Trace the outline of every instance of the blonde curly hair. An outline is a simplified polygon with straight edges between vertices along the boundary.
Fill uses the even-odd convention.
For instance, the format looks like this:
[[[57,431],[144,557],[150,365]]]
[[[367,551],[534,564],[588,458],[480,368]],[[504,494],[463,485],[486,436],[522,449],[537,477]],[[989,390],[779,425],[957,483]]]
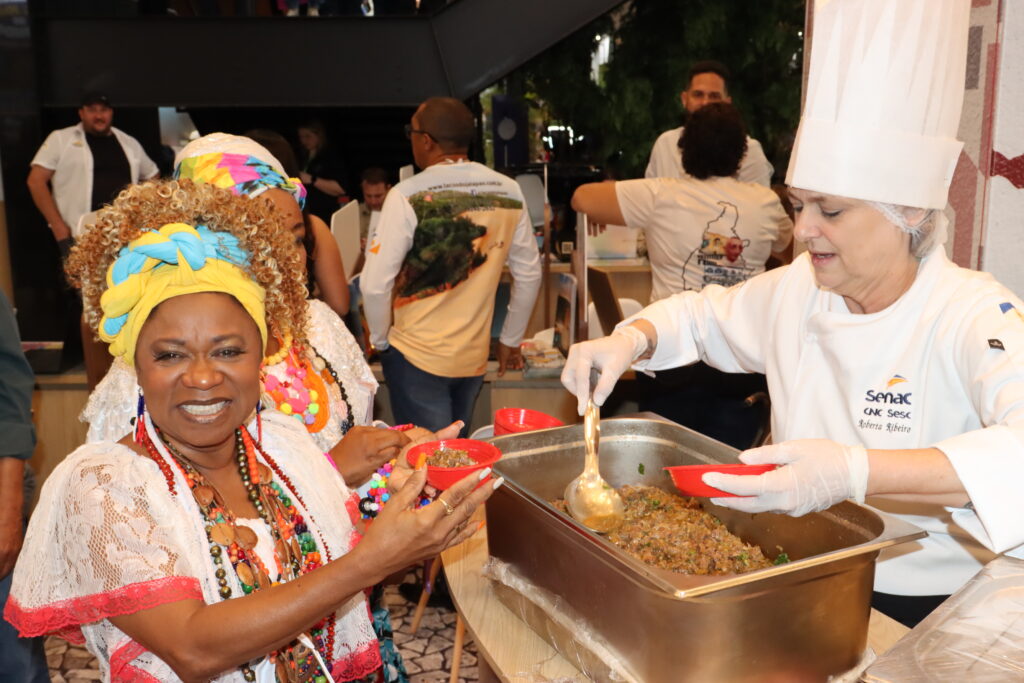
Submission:
[[[94,223],[89,225],[72,250],[65,269],[71,283],[82,291],[85,320],[95,332],[102,317],[100,299],[107,287],[107,273],[122,248],[148,230],[155,230],[171,222],[207,226],[211,231],[231,233],[251,256],[247,271],[266,292],[265,308],[269,328],[281,337],[290,334],[297,340],[306,339],[307,317],[304,259],[281,215],[266,198],[235,196],[228,190],[186,180],[155,180],[126,187],[110,205],[98,211]]]

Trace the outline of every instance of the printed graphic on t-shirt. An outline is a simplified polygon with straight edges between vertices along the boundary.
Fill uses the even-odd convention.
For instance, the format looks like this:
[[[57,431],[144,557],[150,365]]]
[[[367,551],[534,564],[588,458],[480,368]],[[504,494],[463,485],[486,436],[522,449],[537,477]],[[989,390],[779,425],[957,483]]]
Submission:
[[[719,201],[720,212],[716,218],[708,222],[703,232],[701,246],[689,254],[684,265],[684,280],[687,289],[692,289],[689,285],[690,280],[685,277],[686,272],[696,269],[696,276],[704,285],[715,284],[728,287],[746,280],[754,273],[755,268],[747,265],[742,252],[750,243],[750,239],[744,239],[735,231],[739,216],[737,207],[730,202]]]
[[[450,290],[466,280],[473,271],[483,265],[488,257],[481,246],[488,229],[473,220],[477,212],[499,209],[522,209],[521,202],[496,193],[470,193],[454,191],[424,191],[408,197],[418,222],[413,238],[413,243],[396,278],[394,307],[398,308],[417,300]]]

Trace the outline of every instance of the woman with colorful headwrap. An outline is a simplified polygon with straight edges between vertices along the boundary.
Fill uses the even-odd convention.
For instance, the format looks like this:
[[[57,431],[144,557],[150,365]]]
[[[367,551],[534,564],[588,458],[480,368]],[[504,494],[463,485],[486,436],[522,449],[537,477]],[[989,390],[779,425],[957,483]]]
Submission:
[[[396,432],[370,427],[373,397],[377,384],[357,344],[336,314],[322,302],[310,299],[303,304],[309,321],[305,338],[296,337],[272,323],[264,371],[264,404],[302,421],[322,451],[330,452],[339,464],[353,459],[345,453],[362,453],[367,459],[386,463],[408,439]],[[266,198],[274,207],[253,230],[282,230],[294,213],[301,224],[302,184],[285,176],[278,162],[266,149],[245,137],[214,133],[192,142],[179,153],[176,176],[225,189],[235,195]],[[117,361],[91,396],[81,418],[89,423],[88,441],[116,440],[130,431],[137,388],[134,373],[126,362]],[[295,259],[282,266],[282,278],[303,282],[301,260]],[[266,203],[256,202],[251,212],[264,214]],[[347,480],[358,485],[349,472],[343,472]]]
[[[308,321],[304,338],[281,327],[279,318],[269,325],[268,351],[261,372],[264,406],[302,420],[320,450],[329,454],[348,484],[361,487],[360,508],[366,516],[374,516],[382,489],[372,490],[374,472],[393,459],[409,438],[423,438],[426,430],[394,431],[371,426],[373,397],[377,384],[363,354],[342,321],[323,301],[307,300],[293,306],[305,309]],[[301,225],[302,184],[286,176],[278,161],[263,147],[244,137],[215,133],[189,143],[178,156],[177,176],[213,186],[235,195],[269,200],[256,202],[240,220],[248,221],[254,232],[278,231],[288,240],[293,222]],[[81,418],[90,424],[87,441],[117,440],[131,431],[139,390],[134,369],[119,358],[91,396]],[[390,682],[406,681],[401,658],[391,641],[390,619],[379,589],[375,589],[373,613]],[[300,258],[280,263],[280,277],[300,284],[304,282],[301,253]],[[154,222],[150,216],[134,215],[124,217],[129,223]],[[450,435],[439,431],[439,436],[454,436],[461,424]]]
[[[85,645],[99,660],[103,680],[202,681],[348,681],[364,677],[381,664],[362,591],[389,573],[435,554],[475,532],[467,520],[495,486],[474,490],[475,477],[442,493],[441,504],[417,509],[416,500],[426,480],[423,469],[415,470],[360,540],[350,515],[338,514],[338,499],[354,502],[348,485],[319,453],[302,424],[275,411],[259,413],[260,367],[270,335],[267,319],[302,339],[305,317],[302,283],[283,274],[299,257],[285,232],[258,228],[274,221],[267,207],[210,186],[179,182],[150,182],[124,191],[83,237],[68,263],[69,276],[82,289],[86,317],[121,359],[135,368],[142,391],[134,435],[80,447],[55,469],[47,481],[27,533],[4,616],[24,635],[55,633]]]

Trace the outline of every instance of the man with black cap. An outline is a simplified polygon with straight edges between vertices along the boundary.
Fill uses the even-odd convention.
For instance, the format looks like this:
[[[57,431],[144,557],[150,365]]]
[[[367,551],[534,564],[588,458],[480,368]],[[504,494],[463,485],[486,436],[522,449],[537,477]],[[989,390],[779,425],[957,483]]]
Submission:
[[[136,139],[112,126],[113,110],[105,94],[94,92],[84,95],[79,110],[80,124],[51,132],[33,159],[27,182],[33,201],[50,226],[63,256],[67,254],[81,228],[81,217],[111,201],[125,185],[156,177],[159,170]]]

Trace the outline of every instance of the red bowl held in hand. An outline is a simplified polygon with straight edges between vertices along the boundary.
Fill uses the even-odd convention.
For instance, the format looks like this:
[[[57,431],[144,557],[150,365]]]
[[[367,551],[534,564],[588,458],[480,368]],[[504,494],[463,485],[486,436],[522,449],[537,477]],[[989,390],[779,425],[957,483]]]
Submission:
[[[445,490],[469,475],[493,464],[502,457],[501,451],[495,446],[486,442],[470,439],[448,439],[423,443],[409,449],[407,453],[407,461],[414,469],[421,454],[427,454],[427,483],[439,490]],[[477,462],[473,465],[458,467],[438,467],[430,465],[429,457],[442,448],[466,451],[469,457]]]
[[[563,421],[539,411],[522,408],[503,408],[495,411],[494,420],[494,436],[516,433],[527,432],[535,430],[563,426]]]
[[[705,497],[742,497],[718,489],[705,484],[702,479],[703,475],[708,472],[720,472],[725,474],[742,475],[759,475],[774,469],[778,466],[773,464],[761,465],[731,464],[711,464],[703,465],[673,466],[664,468],[671,476],[674,484],[681,494],[686,496]]]

